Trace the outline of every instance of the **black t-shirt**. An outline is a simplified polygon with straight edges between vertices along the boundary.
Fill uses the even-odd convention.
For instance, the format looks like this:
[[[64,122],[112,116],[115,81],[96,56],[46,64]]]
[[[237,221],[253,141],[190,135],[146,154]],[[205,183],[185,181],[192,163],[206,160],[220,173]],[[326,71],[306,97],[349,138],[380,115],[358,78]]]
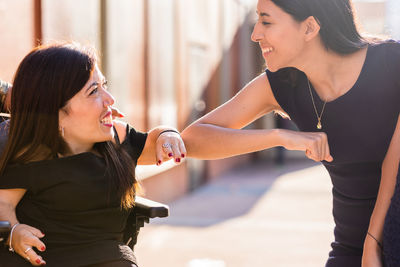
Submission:
[[[316,132],[321,131],[327,133],[331,154],[334,159],[331,163],[323,162],[330,175],[333,185],[333,214],[335,221],[335,241],[343,245],[361,250],[378,191],[381,174],[381,166],[395,128],[400,109],[400,44],[393,41],[387,41],[377,44],[370,44],[362,70],[356,83],[347,93],[333,101],[326,103],[322,119],[322,129],[318,130],[316,126],[318,122],[309,91],[306,74],[293,68],[287,68],[274,72],[266,71],[274,96],[279,104],[301,131],[310,132]],[[317,110],[321,113],[323,102],[311,86]]]
[[[7,167],[0,179],[0,188],[23,188],[28,190],[16,208],[17,217],[20,222],[37,228],[44,232],[45,236],[42,240],[46,245],[46,252],[40,252],[48,266],[78,266],[113,260],[124,259],[136,262],[131,249],[122,243],[122,236],[130,210],[120,209],[120,199],[114,194],[109,194],[110,179],[104,159],[90,152],[87,152],[71,156]],[[146,133],[138,132],[128,126],[126,138],[121,145],[129,154],[135,164],[143,149],[147,137]],[[12,255],[21,256],[7,252],[7,258]],[[15,263],[9,262],[9,266],[16,266]],[[4,258],[0,256],[2,263]]]

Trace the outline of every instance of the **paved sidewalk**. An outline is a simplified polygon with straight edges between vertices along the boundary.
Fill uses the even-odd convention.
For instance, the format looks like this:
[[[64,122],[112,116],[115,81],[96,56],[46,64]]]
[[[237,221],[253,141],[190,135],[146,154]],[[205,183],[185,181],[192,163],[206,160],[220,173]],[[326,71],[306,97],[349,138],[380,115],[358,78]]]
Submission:
[[[225,174],[219,179],[170,204],[170,218],[155,221],[141,230],[135,251],[140,267],[154,267],[158,266],[175,267],[259,267],[274,266],[320,267],[324,266],[333,236],[333,222],[331,214],[331,188],[329,176],[322,166],[308,161],[299,160],[290,162],[283,166],[276,166],[266,163],[244,166]]]

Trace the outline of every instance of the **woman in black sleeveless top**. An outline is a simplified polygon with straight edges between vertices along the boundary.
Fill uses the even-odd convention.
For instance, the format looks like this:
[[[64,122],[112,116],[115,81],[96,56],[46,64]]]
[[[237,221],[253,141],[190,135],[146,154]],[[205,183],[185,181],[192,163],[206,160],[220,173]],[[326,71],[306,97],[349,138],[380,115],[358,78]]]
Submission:
[[[136,266],[136,261],[132,250],[122,242],[128,216],[134,204],[137,182],[135,176],[136,164],[158,164],[173,157],[177,163],[185,153],[184,143],[175,129],[164,127],[157,127],[147,133],[141,133],[121,121],[113,121],[111,107],[114,103],[114,98],[107,89],[107,82],[98,67],[94,49],[80,46],[74,43],[63,43],[34,48],[21,62],[14,78],[11,101],[11,116],[8,139],[0,160],[0,220],[10,221],[12,228],[7,242],[8,248],[0,247],[0,266],[10,267],[40,265],[54,266],[129,267]]]
[[[350,0],[259,0],[257,7],[258,20],[252,34],[252,40],[259,44],[267,66],[266,72],[257,77],[229,101],[192,124],[182,134],[190,156],[209,159],[226,157],[278,146],[282,146],[290,150],[302,150],[311,159],[322,162],[330,174],[333,186],[333,215],[335,223],[335,237],[326,267],[360,266],[363,248],[370,217],[377,195],[381,173],[381,165],[393,134],[400,108],[400,44],[392,41],[373,41],[363,38],[356,29]],[[299,132],[278,129],[266,130],[239,130],[272,110],[290,117],[297,124]]]

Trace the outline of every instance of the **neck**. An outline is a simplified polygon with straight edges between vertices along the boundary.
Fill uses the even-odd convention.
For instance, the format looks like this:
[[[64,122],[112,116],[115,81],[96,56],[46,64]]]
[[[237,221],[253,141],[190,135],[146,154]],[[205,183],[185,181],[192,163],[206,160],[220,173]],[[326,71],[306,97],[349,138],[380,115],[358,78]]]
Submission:
[[[93,148],[94,144],[79,144],[65,141],[67,145],[67,150],[61,155],[64,156],[70,156],[82,153],[89,152],[93,151]]]
[[[317,47],[311,47],[304,53],[303,64],[297,66],[297,68],[305,73],[321,100],[329,102],[334,100],[344,94],[351,89],[357,80],[362,69],[365,60],[367,49],[365,48],[351,54],[345,55],[341,55],[327,50],[321,44]]]

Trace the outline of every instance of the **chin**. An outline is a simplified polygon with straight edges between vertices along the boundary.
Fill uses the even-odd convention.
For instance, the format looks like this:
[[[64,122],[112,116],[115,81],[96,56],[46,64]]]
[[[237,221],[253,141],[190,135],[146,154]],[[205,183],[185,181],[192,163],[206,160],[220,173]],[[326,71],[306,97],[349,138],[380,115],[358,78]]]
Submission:
[[[274,72],[279,71],[281,69],[287,67],[285,66],[281,66],[277,64],[269,63],[266,61],[265,62],[266,67],[269,71]]]
[[[267,61],[265,64],[267,69],[272,72],[275,72],[279,70],[281,68],[278,68],[272,64],[268,64]]]

